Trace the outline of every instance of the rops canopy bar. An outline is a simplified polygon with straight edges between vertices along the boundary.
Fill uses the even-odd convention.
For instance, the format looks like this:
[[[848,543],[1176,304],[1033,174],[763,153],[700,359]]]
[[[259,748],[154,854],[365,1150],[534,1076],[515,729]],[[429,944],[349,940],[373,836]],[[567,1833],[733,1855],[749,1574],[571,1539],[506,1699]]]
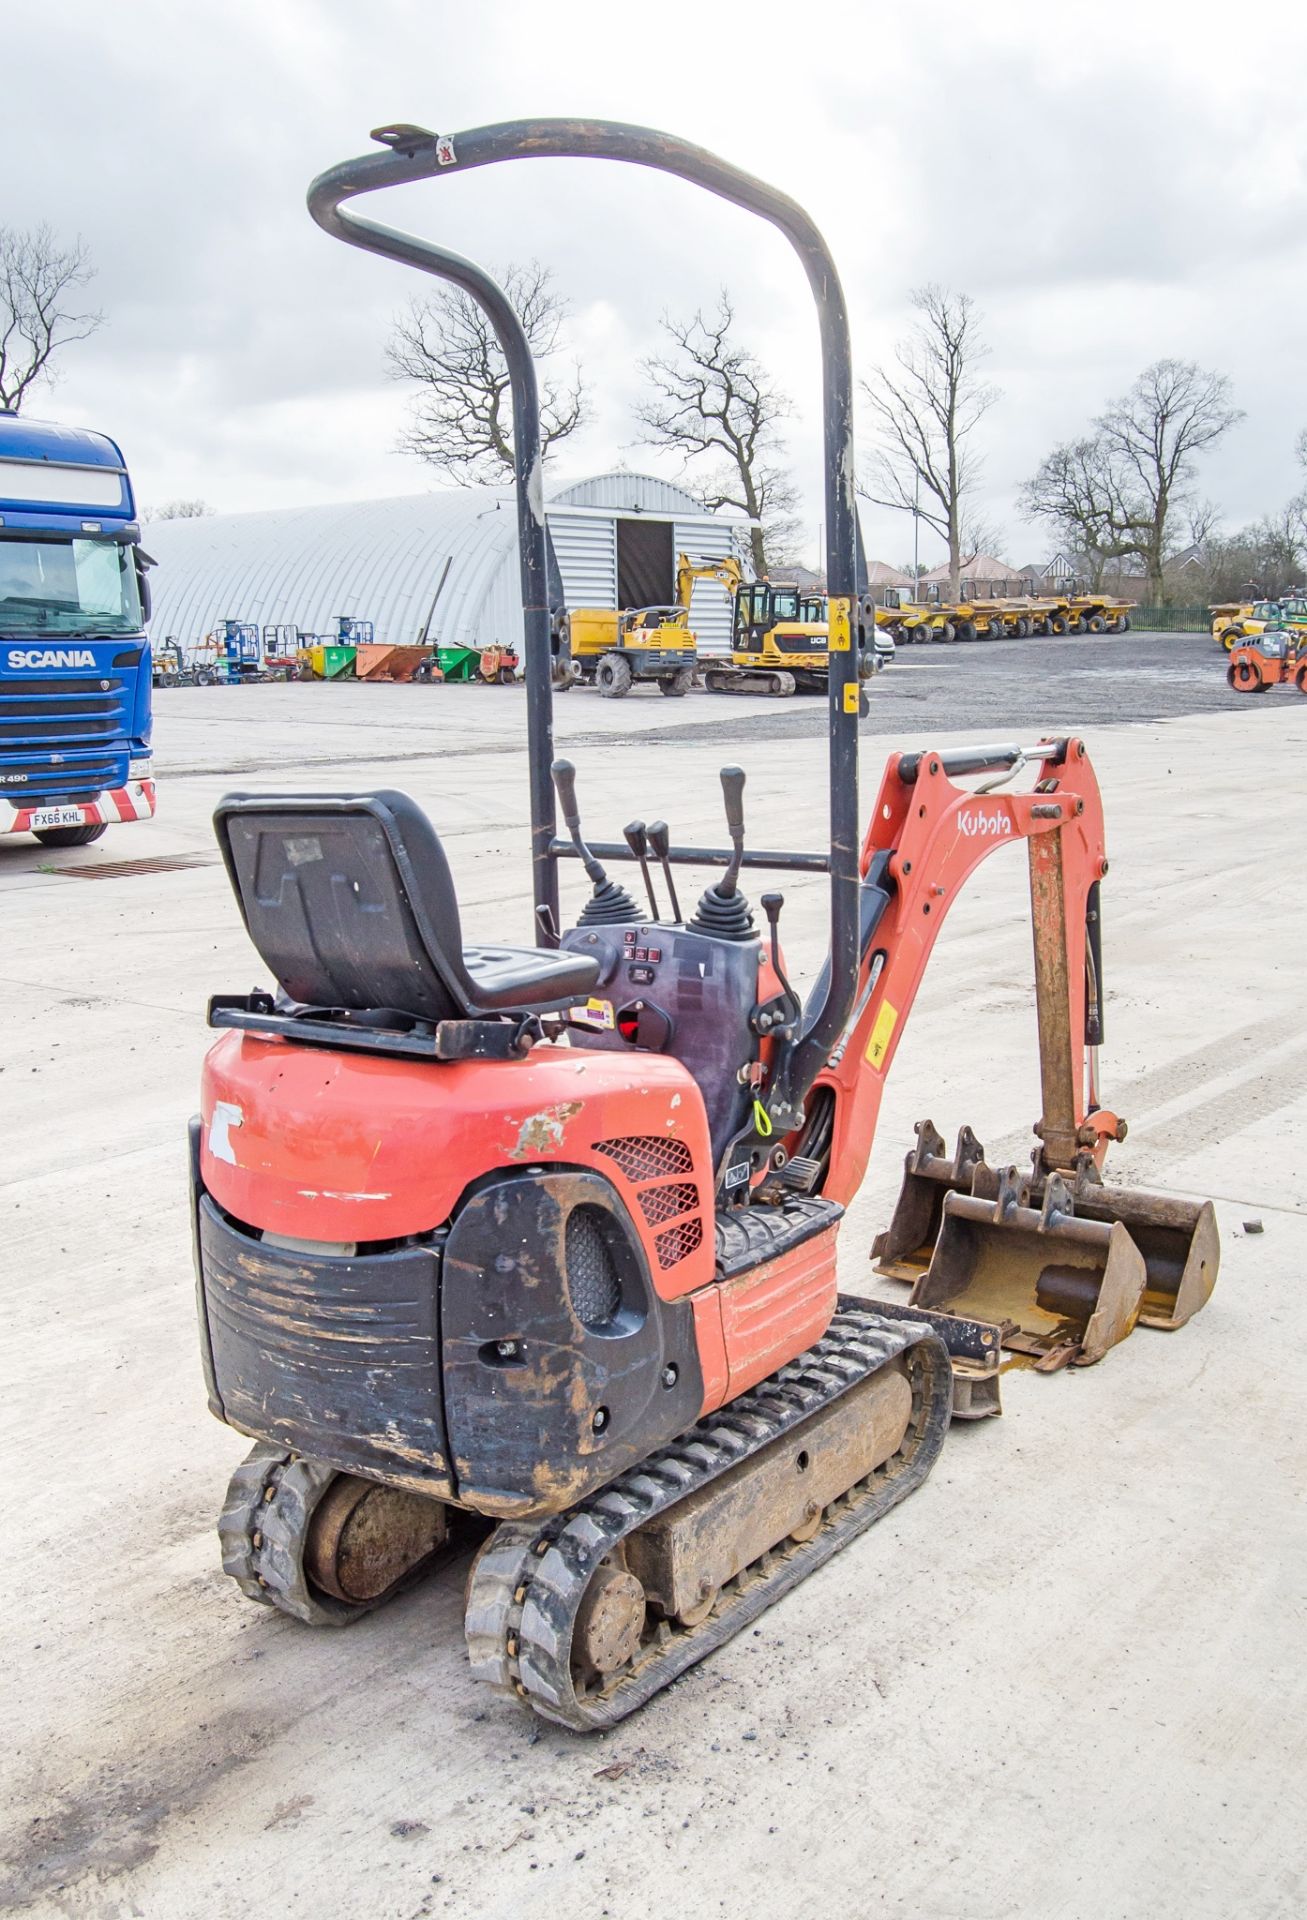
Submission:
[[[379,129],[374,136],[390,150],[343,162],[315,180],[307,197],[312,217],[335,237],[454,282],[478,300],[491,320],[508,364],[514,410],[515,460],[526,654],[533,877],[537,916],[556,929],[559,921],[554,799],[551,789],[552,713],[546,549],[537,390],[528,344],[503,290],[475,264],[434,244],[344,211],[342,203],[363,193],[514,159],[598,157],[678,175],[767,220],[788,238],[804,267],[818,312],[822,352],[826,562],[829,603],[829,686],[830,964],[826,992],[787,1063],[785,1093],[798,1100],[823,1065],[853,1006],[858,966],[857,733],[859,697],[858,661],[851,634],[851,599],[857,587],[851,357],[845,301],[833,261],[817,228],[797,203],[702,148],[648,128],[594,120],[545,119],[501,123],[443,136],[409,125]]]

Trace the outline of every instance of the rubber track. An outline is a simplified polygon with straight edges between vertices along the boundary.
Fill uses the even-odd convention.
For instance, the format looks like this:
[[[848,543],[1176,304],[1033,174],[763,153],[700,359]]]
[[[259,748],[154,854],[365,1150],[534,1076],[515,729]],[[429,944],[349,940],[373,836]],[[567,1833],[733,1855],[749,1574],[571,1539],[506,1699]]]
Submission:
[[[233,1474],[218,1525],[223,1569],[248,1597],[314,1626],[348,1624],[379,1603],[347,1604],[312,1587],[303,1565],[303,1554],[313,1513],[340,1469],[260,1441]]]
[[[478,1557],[470,1582],[465,1626],[472,1674],[565,1727],[583,1731],[611,1727],[746,1626],[923,1482],[945,1440],[951,1411],[952,1379],[948,1352],[929,1328],[886,1319],[843,1301],[826,1335],[813,1348],[577,1507],[542,1523],[502,1523]],[[782,1542],[723,1589],[709,1618],[693,1628],[661,1621],[633,1666],[600,1692],[577,1696],[569,1656],[577,1615],[593,1573],[624,1537],[845,1395],[901,1355],[905,1354],[914,1398],[907,1433],[895,1456],[828,1507],[822,1528],[808,1543]]]

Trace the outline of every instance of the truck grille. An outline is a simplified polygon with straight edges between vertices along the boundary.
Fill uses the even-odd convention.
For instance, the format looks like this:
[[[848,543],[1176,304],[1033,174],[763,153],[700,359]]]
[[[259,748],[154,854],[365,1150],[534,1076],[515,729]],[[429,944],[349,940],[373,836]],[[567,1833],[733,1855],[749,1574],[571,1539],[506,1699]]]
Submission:
[[[0,792],[11,798],[54,795],[87,795],[120,785],[126,780],[131,722],[130,688],[120,676],[36,676],[0,684]]]

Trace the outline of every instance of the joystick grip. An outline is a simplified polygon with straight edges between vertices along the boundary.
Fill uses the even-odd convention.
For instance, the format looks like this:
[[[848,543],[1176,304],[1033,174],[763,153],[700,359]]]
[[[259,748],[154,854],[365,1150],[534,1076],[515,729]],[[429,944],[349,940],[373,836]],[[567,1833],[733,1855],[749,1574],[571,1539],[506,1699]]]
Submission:
[[[743,793],[745,782],[745,771],[737,766],[729,766],[721,769],[720,777],[724,798],[728,831],[733,842],[742,839],[744,834]]]
[[[565,759],[558,759],[552,763],[551,774],[562,812],[565,825],[570,835],[575,835],[580,824],[576,795],[576,771],[573,763]]]

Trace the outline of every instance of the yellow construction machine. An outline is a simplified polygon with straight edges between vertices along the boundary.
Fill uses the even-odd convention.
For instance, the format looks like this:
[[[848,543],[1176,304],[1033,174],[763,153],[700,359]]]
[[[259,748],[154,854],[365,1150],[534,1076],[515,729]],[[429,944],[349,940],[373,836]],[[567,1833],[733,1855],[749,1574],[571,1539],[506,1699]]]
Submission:
[[[579,608],[570,612],[570,642],[574,676],[579,682],[595,685],[603,698],[623,698],[637,681],[653,682],[665,696],[681,697],[691,689],[697,662],[695,635],[689,630],[687,606],[665,605],[620,611],[615,609]]]
[[[741,565],[733,556],[695,562],[682,552],[677,557],[676,602],[628,610],[579,608],[570,612],[570,649],[575,679],[595,685],[603,697],[622,698],[636,681],[654,681],[665,696],[680,697],[690,690],[698,663],[697,639],[689,624],[691,600],[696,580],[714,578],[735,599],[742,579]]]
[[[710,691],[762,692],[785,696],[810,685],[825,687],[828,662],[827,606],[824,594],[803,592],[795,585],[776,586],[767,581],[745,582],[740,562],[732,556],[693,559],[683,552],[677,555],[678,598],[688,611],[695,582],[714,579],[726,591],[732,602],[732,633],[730,654],[704,660],[704,683]]]

